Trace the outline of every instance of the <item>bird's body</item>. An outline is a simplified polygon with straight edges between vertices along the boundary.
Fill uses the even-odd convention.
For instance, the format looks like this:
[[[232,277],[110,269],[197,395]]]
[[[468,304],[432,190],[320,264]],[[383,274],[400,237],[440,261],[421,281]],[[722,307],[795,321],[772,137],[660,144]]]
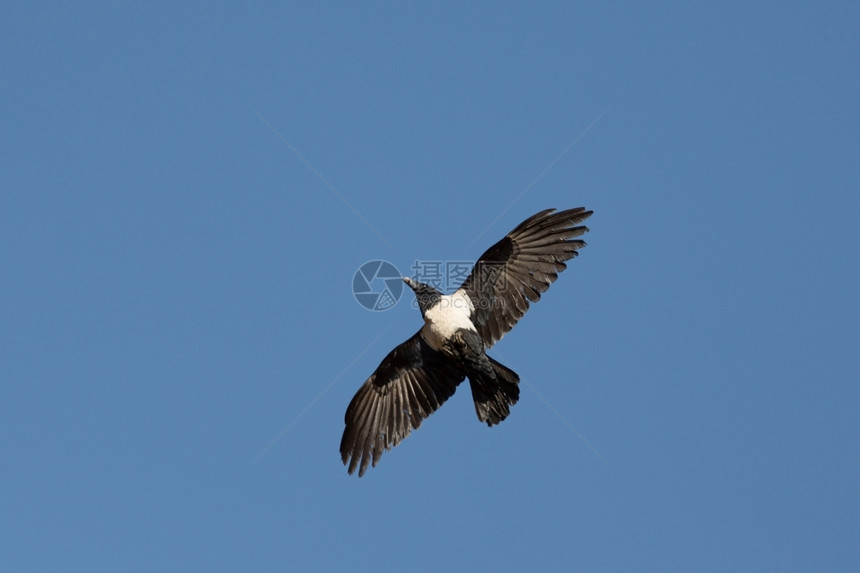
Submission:
[[[424,314],[425,325],[421,330],[421,334],[430,346],[436,350],[440,350],[448,339],[461,329],[477,333],[471,317],[474,310],[474,305],[464,290],[460,289],[451,295],[442,295],[434,306],[428,309]]]
[[[396,445],[444,402],[465,378],[469,379],[478,419],[491,426],[504,420],[519,397],[519,378],[516,373],[488,356],[485,352],[514,325],[566,267],[565,261],[576,256],[585,243],[574,238],[589,230],[577,224],[593,214],[582,207],[559,212],[549,209],[530,217],[484,253],[462,286],[451,295],[444,295],[433,287],[408,278],[403,279],[415,293],[425,324],[416,334],[390,352],[350,402],[345,418],[346,425],[340,447],[342,459],[351,474],[357,468],[362,476],[371,462],[375,466],[384,451]]]

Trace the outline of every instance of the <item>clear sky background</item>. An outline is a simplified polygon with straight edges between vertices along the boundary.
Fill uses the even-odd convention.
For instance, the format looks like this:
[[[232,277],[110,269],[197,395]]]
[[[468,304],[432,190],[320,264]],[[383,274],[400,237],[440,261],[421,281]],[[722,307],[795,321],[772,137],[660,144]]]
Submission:
[[[0,563],[9,571],[860,571],[860,351],[860,237],[860,5],[854,2],[500,3],[78,3],[14,2],[3,6],[0,26]],[[346,405],[386,353],[421,325],[410,294],[388,312],[362,309],[350,290],[354,271],[367,260],[385,259],[406,273],[415,260],[471,260],[538,209],[582,206],[593,209],[587,248],[492,354],[522,376],[522,396],[508,420],[491,430],[477,421],[467,386],[363,478],[348,477],[337,453]]]

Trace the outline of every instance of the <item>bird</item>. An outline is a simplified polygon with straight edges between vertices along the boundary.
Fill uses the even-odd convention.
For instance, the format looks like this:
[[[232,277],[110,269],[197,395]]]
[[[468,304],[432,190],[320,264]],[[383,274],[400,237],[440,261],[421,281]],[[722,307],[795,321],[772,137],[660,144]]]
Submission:
[[[574,258],[587,243],[578,238],[589,230],[582,222],[592,215],[593,211],[578,207],[565,210],[545,209],[526,219],[482,254],[461,286],[448,296],[431,286],[408,277],[402,279],[414,292],[424,323],[418,332],[392,350],[362,385],[349,403],[344,418],[345,426],[340,445],[341,458],[350,476],[357,470],[361,478],[371,464],[375,467],[384,452],[397,445],[453,395],[459,384],[468,378],[478,420],[492,427],[507,418],[519,398],[519,375],[486,354],[515,325],[567,267],[566,262]]]

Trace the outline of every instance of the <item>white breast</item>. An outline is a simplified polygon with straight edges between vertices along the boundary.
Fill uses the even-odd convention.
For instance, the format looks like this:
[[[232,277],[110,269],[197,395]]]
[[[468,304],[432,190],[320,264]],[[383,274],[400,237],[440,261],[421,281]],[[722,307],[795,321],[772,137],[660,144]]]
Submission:
[[[447,339],[451,337],[458,329],[476,330],[470,318],[475,307],[465,292],[461,289],[450,295],[442,295],[440,302],[425,313],[425,324],[421,331],[425,340],[434,350],[439,350]]]

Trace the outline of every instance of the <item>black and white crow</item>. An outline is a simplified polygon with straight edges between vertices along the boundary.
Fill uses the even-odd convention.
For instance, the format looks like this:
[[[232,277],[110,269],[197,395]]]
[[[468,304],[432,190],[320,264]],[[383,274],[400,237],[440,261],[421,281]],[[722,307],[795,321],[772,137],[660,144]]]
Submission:
[[[525,220],[481,256],[460,288],[450,295],[444,295],[433,287],[408,278],[403,279],[414,292],[425,323],[416,334],[389,353],[352,399],[345,414],[345,427],[340,446],[342,460],[351,475],[357,468],[361,477],[371,463],[376,466],[383,452],[398,444],[446,401],[464,379],[468,376],[478,418],[491,426],[504,420],[519,397],[519,375],[488,356],[485,352],[509,331],[566,267],[565,261],[574,258],[586,243],[576,238],[589,230],[580,224],[593,213],[580,207],[562,211],[544,210]]]

